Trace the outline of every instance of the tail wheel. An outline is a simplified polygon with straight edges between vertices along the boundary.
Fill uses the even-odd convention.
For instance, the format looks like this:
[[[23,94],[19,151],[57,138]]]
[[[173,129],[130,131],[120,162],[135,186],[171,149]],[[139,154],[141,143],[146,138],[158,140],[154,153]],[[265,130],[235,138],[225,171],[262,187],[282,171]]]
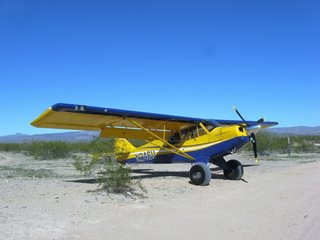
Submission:
[[[225,177],[232,180],[240,180],[242,178],[244,170],[242,165],[239,161],[235,160],[229,160],[227,163],[227,167],[228,167],[224,172]]]
[[[190,170],[190,177],[191,183],[195,184],[196,185],[208,185],[211,179],[211,172],[209,167],[205,163],[201,162],[200,162],[193,165]]]

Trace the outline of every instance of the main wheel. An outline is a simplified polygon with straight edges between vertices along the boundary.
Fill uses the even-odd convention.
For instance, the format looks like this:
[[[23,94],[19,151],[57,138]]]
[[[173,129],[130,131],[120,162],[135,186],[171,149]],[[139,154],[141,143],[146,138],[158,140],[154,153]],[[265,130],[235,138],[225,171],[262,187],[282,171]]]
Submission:
[[[211,172],[209,167],[205,163],[201,162],[200,162],[193,165],[190,170],[190,177],[191,183],[195,184],[196,185],[208,185],[211,179]]]
[[[239,161],[235,160],[229,160],[227,163],[227,165],[228,169],[224,170],[224,174],[226,178],[233,180],[240,180],[242,178],[244,170],[242,165]]]

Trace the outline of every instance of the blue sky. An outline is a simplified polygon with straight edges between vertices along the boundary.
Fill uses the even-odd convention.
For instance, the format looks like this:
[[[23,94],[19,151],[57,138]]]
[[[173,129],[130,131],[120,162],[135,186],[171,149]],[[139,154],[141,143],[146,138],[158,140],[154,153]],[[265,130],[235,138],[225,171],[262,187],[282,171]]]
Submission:
[[[119,0],[99,1],[34,1],[0,0],[0,78],[1,84],[0,101],[1,105],[0,136],[19,132],[29,134],[54,132],[48,129],[38,129],[30,126],[30,122],[48,107],[58,102],[72,103],[195,117],[226,119],[239,119],[231,107],[235,105],[248,120],[255,120],[264,117],[268,120],[279,121],[281,127],[302,125],[311,126],[320,125],[320,1],[213,1],[123,1]]]

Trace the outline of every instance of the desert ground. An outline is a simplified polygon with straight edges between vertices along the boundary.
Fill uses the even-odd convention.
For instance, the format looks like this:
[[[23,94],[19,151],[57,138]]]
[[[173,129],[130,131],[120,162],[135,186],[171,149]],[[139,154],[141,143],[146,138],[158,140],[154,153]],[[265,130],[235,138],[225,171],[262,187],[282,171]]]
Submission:
[[[142,197],[129,192],[126,196],[110,194],[102,191],[95,191],[99,185],[91,178],[83,178],[71,165],[72,160],[55,160],[41,161],[19,154],[0,152],[0,239],[140,239],[234,239],[320,239],[320,154],[308,154],[294,155],[289,158],[285,155],[262,156],[257,166],[251,155],[241,154],[232,155],[227,159],[236,158],[244,164],[244,175],[241,181],[226,180],[221,170],[212,165],[212,179],[209,186],[195,186],[189,183],[188,172],[191,164],[157,165],[131,165],[134,178],[140,178],[147,191]]]

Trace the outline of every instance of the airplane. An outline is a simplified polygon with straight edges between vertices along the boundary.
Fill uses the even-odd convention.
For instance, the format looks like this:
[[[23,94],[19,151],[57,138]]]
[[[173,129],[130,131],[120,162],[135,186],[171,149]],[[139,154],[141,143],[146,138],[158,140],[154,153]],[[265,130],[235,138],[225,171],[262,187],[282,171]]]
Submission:
[[[255,158],[257,158],[257,147],[255,134],[262,129],[277,125],[277,122],[267,122],[262,118],[257,121],[246,121],[235,107],[234,110],[242,120],[226,120],[185,117],[161,114],[116,109],[73,104],[57,103],[50,107],[31,123],[34,127],[80,130],[91,130],[100,131],[100,138],[115,138],[115,158],[122,163],[169,163],[188,162],[192,164],[189,174],[191,184],[199,185],[208,185],[211,179],[211,172],[208,165],[211,163],[219,167],[223,170],[225,177],[232,180],[240,180],[243,175],[243,165],[237,160],[232,160],[226,161],[224,157],[235,152],[250,142],[252,143]],[[147,143],[137,148],[131,144],[128,139],[141,139]]]

